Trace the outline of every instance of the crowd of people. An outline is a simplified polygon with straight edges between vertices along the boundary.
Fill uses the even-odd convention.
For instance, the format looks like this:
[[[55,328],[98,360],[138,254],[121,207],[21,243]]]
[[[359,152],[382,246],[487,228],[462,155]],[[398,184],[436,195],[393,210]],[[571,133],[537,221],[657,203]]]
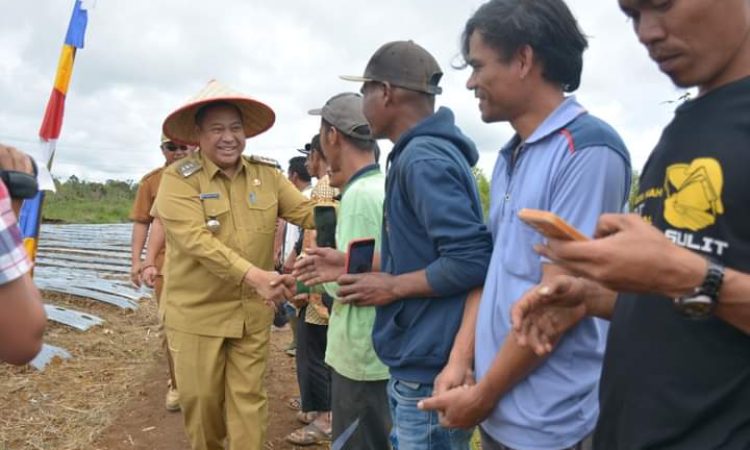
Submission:
[[[296,446],[332,441],[339,449],[464,450],[478,425],[483,450],[747,449],[750,445],[750,191],[744,171],[750,164],[750,5],[747,0],[618,0],[651,58],[678,87],[697,87],[697,97],[681,103],[641,172],[638,194],[629,198],[632,169],[627,146],[612,126],[594,115],[571,94],[580,87],[587,38],[563,0],[489,0],[468,19],[461,35],[461,55],[470,72],[466,87],[475,94],[484,123],[508,122],[516,133],[499,151],[491,180],[489,217],[484,217],[473,172],[480,155],[472,139],[457,128],[452,110],[435,106],[443,70],[430,52],[411,40],[384,43],[371,57],[361,76],[341,77],[359,84],[359,93],[340,92],[309,113],[321,119],[318,132],[284,174],[274,159],[243,155],[247,139],[270,129],[276,118],[270,106],[214,81],[164,120],[162,146],[166,164],[143,178],[133,212],[133,282],[155,285],[171,376],[166,408],[181,411],[192,449],[263,449],[269,412],[264,384],[271,327],[292,319],[300,398],[291,403],[304,426],[286,436]],[[32,288],[5,192],[0,189],[3,286],[0,319],[0,357],[18,363],[30,352],[9,349],[7,335],[20,332],[6,311],[37,308],[4,301],[9,289]],[[550,211],[592,239],[572,241],[544,237],[517,217],[523,208]],[[377,242],[371,273],[346,273],[348,244],[365,237]],[[316,247],[314,209],[321,205],[336,205],[335,247]],[[381,169],[379,139],[390,140],[394,145]],[[32,348],[39,343],[39,325],[24,329]]]

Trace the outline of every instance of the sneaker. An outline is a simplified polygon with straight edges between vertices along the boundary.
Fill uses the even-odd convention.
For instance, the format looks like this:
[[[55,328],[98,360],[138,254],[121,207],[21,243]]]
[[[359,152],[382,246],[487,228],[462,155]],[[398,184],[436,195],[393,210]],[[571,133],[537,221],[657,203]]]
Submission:
[[[165,407],[166,405],[166,410],[171,412],[175,412],[180,410],[179,395],[178,391],[170,387],[167,392],[166,396]]]

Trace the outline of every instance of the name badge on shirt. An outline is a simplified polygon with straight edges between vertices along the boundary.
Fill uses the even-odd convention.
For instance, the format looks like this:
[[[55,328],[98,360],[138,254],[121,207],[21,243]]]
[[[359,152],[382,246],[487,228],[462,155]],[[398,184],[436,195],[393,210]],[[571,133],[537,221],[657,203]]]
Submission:
[[[202,193],[198,195],[200,200],[214,199],[218,199],[220,198],[220,194],[218,193]]]

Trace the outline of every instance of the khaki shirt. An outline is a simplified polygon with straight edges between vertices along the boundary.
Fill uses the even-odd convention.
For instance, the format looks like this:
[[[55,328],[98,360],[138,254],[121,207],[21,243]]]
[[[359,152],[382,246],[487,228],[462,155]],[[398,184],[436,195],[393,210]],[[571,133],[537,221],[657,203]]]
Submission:
[[[163,166],[153,170],[144,176],[139,183],[138,188],[132,208],[129,217],[132,221],[146,224],[150,224],[153,219],[151,212],[156,196],[163,172],[167,166]]]
[[[163,301],[165,305],[165,325],[178,331],[209,336],[242,337],[244,332],[250,333],[271,326],[273,312],[256,292],[242,281],[252,265],[267,271],[273,270],[273,246],[276,223],[278,216],[306,228],[313,228],[313,203],[307,199],[272,165],[242,157],[240,168],[231,180],[214,164],[199,152],[165,169],[155,205],[155,212],[164,225],[167,241],[167,255]],[[220,225],[216,232],[208,230],[207,221],[216,219]]]
[[[150,225],[153,220],[151,213],[159,187],[163,171],[165,170],[166,166],[162,166],[146,174],[140,181],[134,202],[129,217],[131,221]],[[165,251],[163,246],[156,258],[155,264],[160,272],[161,270],[165,256]]]

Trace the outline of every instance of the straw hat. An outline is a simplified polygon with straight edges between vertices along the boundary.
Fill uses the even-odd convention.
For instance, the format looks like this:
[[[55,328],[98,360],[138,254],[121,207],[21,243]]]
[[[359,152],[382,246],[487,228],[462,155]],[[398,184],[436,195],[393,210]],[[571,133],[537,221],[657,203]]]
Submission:
[[[271,108],[260,102],[229,88],[215,80],[211,80],[198,94],[189,100],[186,104],[170,114],[163,123],[163,132],[168,138],[177,143],[191,145],[198,145],[199,141],[195,120],[196,114],[201,107],[214,102],[226,102],[237,106],[241,112],[242,116],[245,134],[247,138],[257,135],[269,129],[275,123],[275,114]]]

